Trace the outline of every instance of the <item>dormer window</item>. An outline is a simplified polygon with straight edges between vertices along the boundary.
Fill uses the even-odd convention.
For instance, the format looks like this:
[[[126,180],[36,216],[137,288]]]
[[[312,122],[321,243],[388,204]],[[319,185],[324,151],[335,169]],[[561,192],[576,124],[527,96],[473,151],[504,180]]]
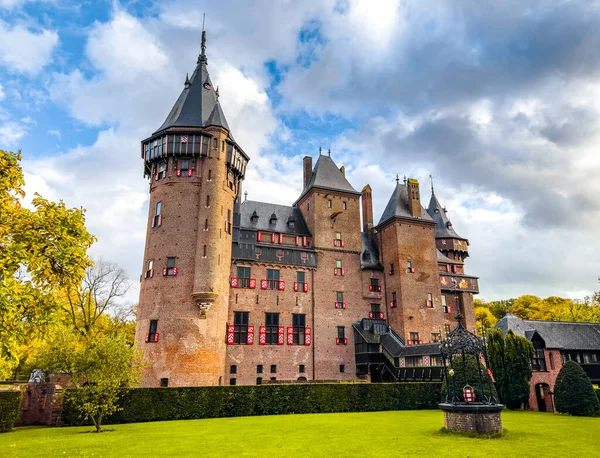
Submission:
[[[452,224],[449,220],[446,224],[446,226],[448,229],[452,229]]]
[[[366,261],[370,261],[371,259],[371,255],[369,251],[365,250],[363,253],[363,259]]]
[[[287,222],[288,228],[293,229],[295,228],[295,220],[293,216],[290,216]]]
[[[275,213],[272,213],[269,220],[269,224],[275,226],[277,222],[277,215],[276,217]]]
[[[254,211],[251,216],[251,222],[253,223],[257,223],[259,218],[258,214]]]
[[[434,209],[434,213],[439,214],[439,210],[440,209],[436,208]]]

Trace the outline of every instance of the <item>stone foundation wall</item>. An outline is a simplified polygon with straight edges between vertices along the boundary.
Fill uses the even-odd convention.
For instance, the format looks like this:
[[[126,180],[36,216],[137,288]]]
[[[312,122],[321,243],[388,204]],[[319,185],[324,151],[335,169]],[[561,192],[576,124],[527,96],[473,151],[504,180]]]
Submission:
[[[502,422],[500,412],[471,412],[445,411],[445,426],[449,431],[472,432],[483,434],[490,434],[497,433],[502,431]]]

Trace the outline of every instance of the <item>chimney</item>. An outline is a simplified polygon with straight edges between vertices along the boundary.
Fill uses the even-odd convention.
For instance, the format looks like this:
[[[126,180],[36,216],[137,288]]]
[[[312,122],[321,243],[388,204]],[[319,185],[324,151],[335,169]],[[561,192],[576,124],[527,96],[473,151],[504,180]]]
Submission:
[[[305,156],[303,159],[303,177],[304,187],[305,189],[308,185],[312,171],[312,157],[310,156]]]
[[[372,188],[368,184],[361,191],[362,216],[363,224],[363,232],[369,233],[373,226],[373,217],[372,194]]]
[[[422,216],[421,213],[420,195],[419,188],[419,184],[418,180],[409,177],[406,183],[407,188],[408,202],[409,209],[412,216],[420,218]]]
[[[346,167],[342,166],[340,167],[340,171],[345,178],[345,168]]]

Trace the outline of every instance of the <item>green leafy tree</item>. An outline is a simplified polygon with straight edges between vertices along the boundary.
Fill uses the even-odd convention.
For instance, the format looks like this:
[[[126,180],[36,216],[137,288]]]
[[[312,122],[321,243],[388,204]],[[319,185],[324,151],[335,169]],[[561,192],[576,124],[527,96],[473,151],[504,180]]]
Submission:
[[[122,388],[135,385],[139,381],[141,355],[127,341],[124,337],[105,334],[88,339],[75,332],[72,327],[63,326],[57,329],[45,348],[41,351],[39,362],[44,370],[57,373],[62,372],[70,375],[70,381],[73,388],[69,395],[69,400],[80,415],[83,420],[90,420],[96,428],[96,432],[100,432],[103,420],[118,410],[117,402],[122,392]]]
[[[56,310],[60,308],[57,298],[58,292],[80,284],[85,270],[90,264],[86,251],[96,239],[85,229],[84,209],[68,209],[61,200],[57,203],[46,200],[36,194],[32,201],[33,210],[22,206],[24,179],[20,165],[21,155],[0,149],[0,378],[6,377],[18,362],[18,346],[26,341],[35,330],[53,321]]]
[[[555,403],[557,411],[563,413],[568,413],[575,416],[600,416],[600,405],[589,378],[579,364],[573,361],[567,361],[562,367],[557,377],[554,388]]]
[[[530,387],[530,382],[532,375],[532,371],[531,360],[534,354],[534,348],[532,343],[524,337],[515,335],[512,330],[508,330],[505,339],[505,353],[504,358],[505,362],[506,398],[506,406],[511,409],[521,408],[525,402],[529,397]]]

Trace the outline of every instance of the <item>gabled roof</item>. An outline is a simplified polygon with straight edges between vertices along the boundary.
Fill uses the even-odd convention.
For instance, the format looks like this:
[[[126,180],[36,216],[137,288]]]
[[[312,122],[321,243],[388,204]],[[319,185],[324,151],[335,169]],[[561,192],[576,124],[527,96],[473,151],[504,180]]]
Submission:
[[[435,238],[452,238],[466,240],[458,235],[454,230],[452,225],[447,216],[445,208],[443,208],[432,190],[432,194],[427,211],[436,224],[435,231]]]
[[[361,194],[356,191],[348,181],[345,176],[336,165],[329,155],[320,155],[312,172],[307,185],[302,192],[298,200],[308,193],[309,190],[316,187],[322,189],[340,191],[357,195]]]
[[[370,240],[367,233],[363,232],[361,235],[362,242],[361,263],[361,267],[368,269],[383,270],[383,265],[379,261],[379,254],[377,248],[374,243]]]
[[[207,59],[205,53],[205,47],[206,35],[203,31],[202,40],[202,52],[198,58],[197,65],[191,77],[186,79],[183,90],[175,103],[166,119],[153,135],[168,128],[175,127],[206,127],[210,125],[214,125],[224,127],[229,131],[229,128],[218,102],[218,97],[207,70]]]
[[[437,250],[437,261],[438,263],[455,264],[463,265],[464,263],[460,261],[453,260],[444,255],[441,251]]]
[[[410,211],[408,200],[408,193],[407,186],[398,182],[394,191],[379,221],[378,226],[396,217],[403,218],[408,218],[432,222],[432,219],[422,206],[420,206],[421,210],[421,216],[413,217]]]
[[[509,328],[516,334],[527,337],[529,340],[537,333],[545,342],[546,348],[553,349],[576,350],[600,350],[600,323],[590,323],[528,320],[523,320],[513,315],[507,315],[497,322],[495,327],[501,329],[505,334]]]
[[[240,229],[268,231],[279,233],[286,233],[304,236],[311,236],[300,210],[296,207],[293,207],[261,202],[246,200],[241,203],[240,208]],[[293,220],[293,228],[287,223]],[[252,219],[253,215],[257,217],[253,223]]]

